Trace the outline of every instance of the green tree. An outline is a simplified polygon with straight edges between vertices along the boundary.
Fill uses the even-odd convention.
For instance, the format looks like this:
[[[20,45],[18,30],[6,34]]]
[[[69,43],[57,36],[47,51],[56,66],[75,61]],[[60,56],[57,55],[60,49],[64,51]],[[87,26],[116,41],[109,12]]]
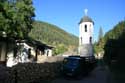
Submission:
[[[99,32],[98,41],[100,41],[103,37],[103,31],[102,27],[100,27]]]
[[[125,50],[124,52],[125,48],[125,21],[122,21],[120,22],[115,26],[114,25],[113,29],[106,33],[105,37],[104,35],[105,43],[105,47],[104,45],[105,50],[105,54],[104,58],[105,56],[105,61],[109,64],[110,64],[112,60],[116,60],[118,62],[116,64],[120,66],[122,66],[118,64],[124,64],[125,62],[123,59],[125,58],[124,56],[125,54]]]
[[[103,31],[102,27],[100,27],[99,32],[98,38],[98,42],[95,42],[94,46],[94,50],[97,55],[99,52],[103,52],[104,44]]]
[[[24,38],[28,36],[28,32],[30,31],[33,26],[32,27],[33,20],[34,22],[33,17],[35,16],[34,13],[34,9],[32,4],[32,0],[4,0],[4,1],[2,0],[0,3],[1,10],[0,11],[1,11],[0,14],[0,30],[1,32],[5,32],[9,38],[10,37]]]

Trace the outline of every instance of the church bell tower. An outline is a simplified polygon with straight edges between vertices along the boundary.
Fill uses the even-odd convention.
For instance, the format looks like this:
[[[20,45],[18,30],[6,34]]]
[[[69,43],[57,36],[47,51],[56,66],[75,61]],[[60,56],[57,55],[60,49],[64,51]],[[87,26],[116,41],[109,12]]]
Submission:
[[[93,29],[94,23],[90,17],[89,18],[87,14],[88,10],[86,8],[84,12],[85,12],[85,14],[81,20],[80,19],[79,26],[79,52],[80,56],[86,57],[94,55],[93,54]]]

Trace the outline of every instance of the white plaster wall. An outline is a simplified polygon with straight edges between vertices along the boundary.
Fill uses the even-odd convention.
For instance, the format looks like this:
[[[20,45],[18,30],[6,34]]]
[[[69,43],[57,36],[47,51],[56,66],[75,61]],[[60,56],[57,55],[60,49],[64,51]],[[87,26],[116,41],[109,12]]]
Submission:
[[[92,38],[92,42],[93,40],[93,23],[89,22],[84,22],[80,24],[79,29],[79,45],[86,44],[90,44],[90,40],[89,40],[91,36]],[[87,25],[87,32],[85,32],[85,25]],[[82,40],[81,42],[81,38],[82,36]]]
[[[45,56],[52,56],[52,50],[50,49],[46,49],[45,52]]]
[[[49,51],[48,56],[52,56],[52,50],[50,48]]]

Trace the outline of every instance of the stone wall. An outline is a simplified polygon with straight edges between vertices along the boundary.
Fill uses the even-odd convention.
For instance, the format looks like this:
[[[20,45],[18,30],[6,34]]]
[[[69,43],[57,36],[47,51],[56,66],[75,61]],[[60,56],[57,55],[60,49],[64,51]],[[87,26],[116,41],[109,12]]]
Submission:
[[[14,66],[9,68],[10,67],[6,67],[3,65],[4,66],[0,66],[0,72],[1,70],[0,77],[0,82],[5,83],[44,83],[46,81],[50,81],[60,76],[61,76],[61,70],[63,57],[46,57],[45,61],[41,63],[20,63]]]
[[[37,63],[52,62],[54,62],[63,61],[64,57],[62,56],[52,56],[50,57],[46,56],[42,55],[44,56],[39,55],[37,61],[38,59]]]
[[[40,64],[36,63],[21,63],[11,68],[10,73],[9,71],[9,76],[8,81],[11,83],[42,83],[42,81],[51,80],[55,79],[55,78],[60,76],[61,74],[61,68],[62,62],[57,62],[49,63],[45,62],[47,63],[38,63]]]

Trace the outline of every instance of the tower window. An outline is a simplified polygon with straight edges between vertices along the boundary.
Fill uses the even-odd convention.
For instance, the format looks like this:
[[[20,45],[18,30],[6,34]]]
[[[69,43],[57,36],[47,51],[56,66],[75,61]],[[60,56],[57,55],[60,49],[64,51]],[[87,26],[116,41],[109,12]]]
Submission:
[[[92,38],[91,36],[89,40],[90,42],[91,44],[92,42]]]
[[[85,25],[85,32],[87,32],[87,25]]]

